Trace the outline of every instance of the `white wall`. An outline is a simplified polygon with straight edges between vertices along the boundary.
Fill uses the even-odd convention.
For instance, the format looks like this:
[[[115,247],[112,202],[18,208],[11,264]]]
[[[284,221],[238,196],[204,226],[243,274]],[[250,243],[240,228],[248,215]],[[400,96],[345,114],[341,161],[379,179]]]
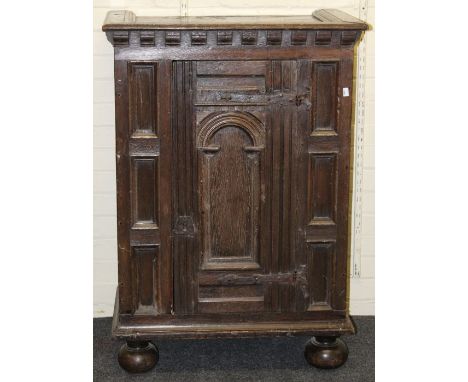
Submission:
[[[310,15],[316,8],[337,8],[357,17],[360,15],[360,8],[368,4],[367,21],[374,27],[374,0],[280,0],[239,0],[235,2],[228,0],[94,0],[94,317],[112,316],[117,280],[116,209],[115,191],[114,130],[113,49],[100,28],[108,10],[115,9],[130,9],[138,15],[223,15],[246,15],[297,14]],[[372,31],[366,33],[365,123],[364,134],[362,201],[361,262],[361,278],[351,278],[350,299],[351,315],[374,315],[374,32],[375,26]]]

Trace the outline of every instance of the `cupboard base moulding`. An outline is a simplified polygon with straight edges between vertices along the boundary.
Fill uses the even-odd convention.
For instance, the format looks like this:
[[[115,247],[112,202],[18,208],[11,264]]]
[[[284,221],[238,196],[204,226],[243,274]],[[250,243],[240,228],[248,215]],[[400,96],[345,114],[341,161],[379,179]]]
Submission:
[[[163,338],[177,338],[196,339],[225,337],[230,338],[240,338],[291,335],[334,336],[339,336],[347,334],[355,334],[355,328],[351,318],[347,315],[341,319],[323,320],[312,319],[308,320],[264,320],[248,321],[248,315],[238,320],[231,320],[232,314],[221,319],[219,315],[205,316],[187,316],[180,319],[170,315],[162,316],[144,316],[120,315],[118,303],[118,287],[112,325],[112,337],[122,339],[127,339],[137,338],[143,340]]]

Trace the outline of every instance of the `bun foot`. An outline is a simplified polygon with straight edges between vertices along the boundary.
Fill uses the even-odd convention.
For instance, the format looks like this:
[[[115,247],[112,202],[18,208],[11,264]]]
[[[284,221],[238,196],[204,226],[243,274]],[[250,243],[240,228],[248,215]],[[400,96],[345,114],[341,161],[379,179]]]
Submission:
[[[151,370],[157,363],[159,359],[159,353],[157,347],[149,341],[127,341],[120,349],[118,355],[118,362],[123,369],[131,373],[142,373]]]
[[[312,338],[306,345],[304,354],[307,361],[312,365],[318,368],[326,369],[330,369],[339,367],[345,363],[348,357],[348,347],[343,341],[336,337],[322,337],[318,336]]]

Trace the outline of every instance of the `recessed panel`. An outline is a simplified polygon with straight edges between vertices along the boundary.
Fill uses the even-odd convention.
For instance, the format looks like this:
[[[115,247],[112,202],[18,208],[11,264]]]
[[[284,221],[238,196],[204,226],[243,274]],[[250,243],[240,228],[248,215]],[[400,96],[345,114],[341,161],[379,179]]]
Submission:
[[[130,67],[129,85],[130,95],[130,126],[132,134],[140,135],[143,134],[157,134],[156,121],[157,121],[156,84],[156,78],[157,64],[141,64],[133,63]]]
[[[265,76],[267,65],[270,63],[266,61],[200,61],[196,63],[197,71],[197,76],[219,76],[221,75],[226,76]]]
[[[158,224],[158,157],[140,158],[141,157],[132,158],[132,206],[133,224]]]
[[[309,291],[309,310],[322,309],[326,309],[330,308],[330,301],[333,278],[333,268],[335,249],[335,243],[310,243],[307,259],[307,279]]]
[[[230,313],[259,312],[264,310],[264,300],[263,296],[255,297],[248,297],[245,296],[241,297],[234,297],[230,298],[226,297],[218,298],[200,298],[198,302],[198,311],[201,313]]]
[[[215,298],[220,299],[224,298],[229,299],[247,297],[263,297],[263,293],[264,294],[262,285],[233,285],[229,286],[207,285],[200,285],[199,290],[199,299],[211,299]]]
[[[211,139],[211,144],[204,151],[202,161],[203,184],[202,205],[204,220],[204,260],[205,266],[221,268],[232,266],[239,266],[238,262],[254,262],[258,255],[259,211],[259,200],[260,196],[259,183],[260,174],[259,169],[259,157],[258,152],[248,152],[253,142],[247,133],[241,128],[234,126],[226,126],[216,132]]]
[[[197,82],[197,89],[202,92],[213,91],[237,92],[254,93],[265,93],[265,77],[252,77],[250,76],[240,77],[218,76],[216,77],[198,77]]]
[[[158,259],[158,246],[153,247],[133,247],[133,269],[134,273],[133,277],[134,283],[134,292],[135,314],[143,314],[153,312],[156,310],[156,304],[157,298],[156,293],[157,289]]]
[[[313,123],[312,130],[312,135],[331,134],[336,134],[337,97],[338,97],[337,63],[333,62],[334,63],[315,63],[313,67],[313,102],[312,119]]]
[[[307,207],[309,224],[320,222],[325,222],[334,223],[336,212],[336,182],[337,178],[336,153],[327,153],[325,154],[310,154],[308,168],[308,190]]]
[[[263,61],[207,61],[196,63],[196,104],[221,104],[260,103],[265,102],[266,96],[266,84],[267,62]]]

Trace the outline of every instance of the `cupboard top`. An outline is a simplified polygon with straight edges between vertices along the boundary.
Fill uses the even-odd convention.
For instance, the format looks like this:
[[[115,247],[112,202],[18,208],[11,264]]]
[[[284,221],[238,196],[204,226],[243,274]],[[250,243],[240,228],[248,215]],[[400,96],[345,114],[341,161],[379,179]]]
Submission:
[[[206,30],[219,29],[237,29],[241,30],[248,29],[319,29],[352,30],[366,30],[369,26],[364,22],[341,11],[332,9],[321,9],[313,12],[312,16],[222,16],[200,17],[189,16],[183,17],[137,16],[132,12],[123,10],[111,11],[108,12],[102,28],[103,31],[122,30],[131,30],[176,29],[180,30],[189,29],[202,29]]]

